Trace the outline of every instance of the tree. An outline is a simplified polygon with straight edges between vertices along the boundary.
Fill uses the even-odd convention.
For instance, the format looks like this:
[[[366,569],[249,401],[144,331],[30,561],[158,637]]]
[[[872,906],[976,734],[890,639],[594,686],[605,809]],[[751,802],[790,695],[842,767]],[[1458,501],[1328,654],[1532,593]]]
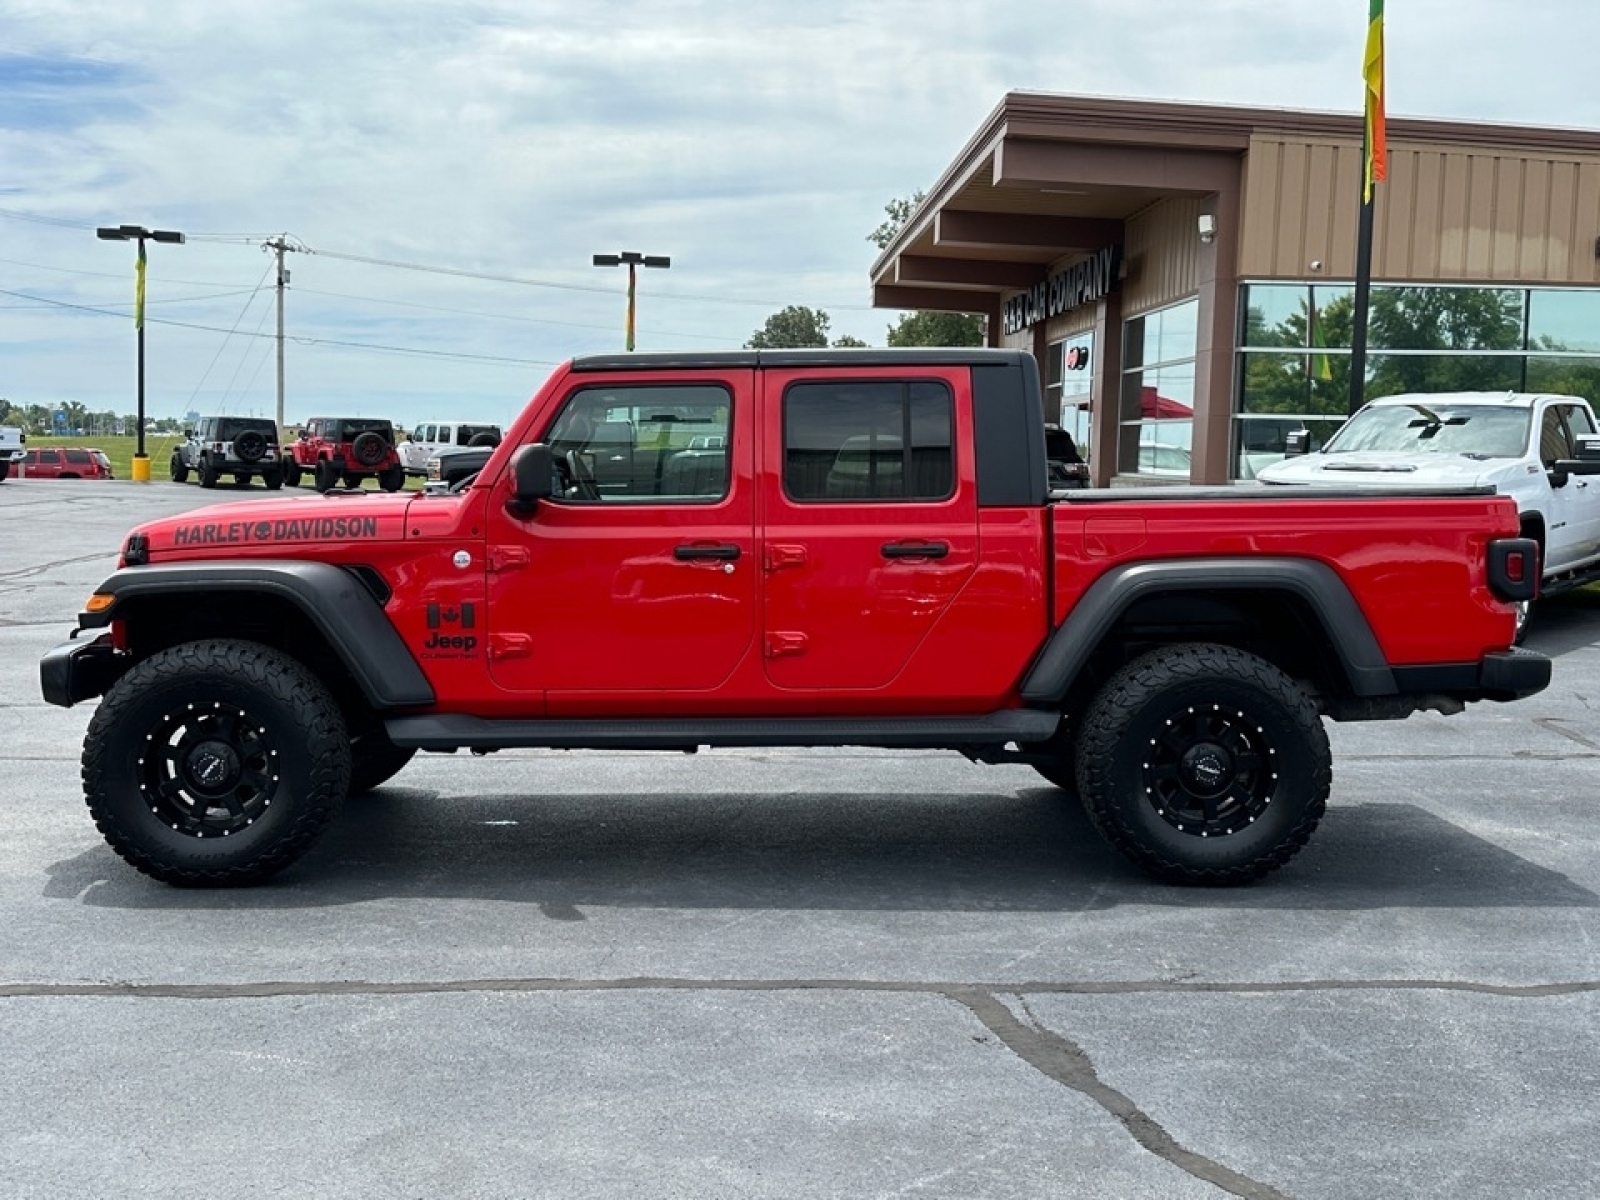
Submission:
[[[901,315],[897,324],[888,329],[887,345],[895,347],[980,346],[984,344],[984,318],[980,315],[938,311],[922,310]]]
[[[851,335],[846,334],[833,339],[832,346],[836,348],[867,348],[870,344]]]
[[[789,306],[769,317],[762,328],[756,331],[745,344],[745,348],[756,349],[799,348],[827,348],[830,319],[826,312],[802,306]]]
[[[926,194],[919,189],[911,197],[891,200],[884,208],[888,219],[867,235],[867,239],[877,245],[881,249],[885,249],[909,220],[919,206]]]

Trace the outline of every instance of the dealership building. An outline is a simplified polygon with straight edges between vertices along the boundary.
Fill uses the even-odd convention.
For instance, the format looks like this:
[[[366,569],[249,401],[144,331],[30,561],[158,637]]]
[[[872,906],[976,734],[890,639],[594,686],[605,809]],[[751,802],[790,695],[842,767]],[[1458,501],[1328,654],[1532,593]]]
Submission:
[[[984,122],[871,268],[875,306],[986,315],[989,344],[1030,350],[1042,366],[1047,416],[1074,434],[1100,486],[1175,480],[1215,483],[1244,478],[1282,453],[1284,433],[1304,426],[1319,440],[1349,411],[1352,313],[1363,161],[1361,115],[1011,93]],[[1469,389],[1568,391],[1600,402],[1600,132],[1391,118],[1388,123],[1388,172],[1376,191],[1365,395]]]

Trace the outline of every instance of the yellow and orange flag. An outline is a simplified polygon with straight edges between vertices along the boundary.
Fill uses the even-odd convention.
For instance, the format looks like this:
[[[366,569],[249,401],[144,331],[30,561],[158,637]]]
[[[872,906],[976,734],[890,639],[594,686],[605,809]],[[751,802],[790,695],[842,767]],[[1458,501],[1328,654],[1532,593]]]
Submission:
[[[1384,67],[1383,0],[1369,0],[1369,23],[1365,47],[1363,71],[1365,83],[1365,153],[1363,201],[1372,201],[1374,184],[1386,178],[1386,129]]]
[[[144,321],[146,266],[146,256],[144,242],[142,236],[138,242],[136,269],[134,316],[136,330],[142,330]]]

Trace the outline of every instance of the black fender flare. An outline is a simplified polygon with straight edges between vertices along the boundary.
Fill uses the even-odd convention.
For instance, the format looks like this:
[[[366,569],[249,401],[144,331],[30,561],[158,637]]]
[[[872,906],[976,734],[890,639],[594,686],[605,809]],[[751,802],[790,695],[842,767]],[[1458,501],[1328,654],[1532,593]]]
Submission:
[[[1361,696],[1387,696],[1399,694],[1393,673],[1364,614],[1342,578],[1327,564],[1310,559],[1245,557],[1166,560],[1132,563],[1111,569],[1094,582],[1049,639],[1024,680],[1020,694],[1026,704],[1053,705],[1060,703],[1088,660],[1129,606],[1144,598],[1177,591],[1285,591],[1306,602],[1332,643],[1354,694]]]
[[[433,704],[436,697],[429,681],[374,594],[351,572],[329,563],[293,560],[232,561],[126,566],[105,580],[96,591],[115,597],[113,604],[98,612],[79,615],[80,629],[105,628],[132,601],[180,596],[204,599],[223,593],[259,593],[284,599],[309,619],[339,657],[371,706],[383,709]]]

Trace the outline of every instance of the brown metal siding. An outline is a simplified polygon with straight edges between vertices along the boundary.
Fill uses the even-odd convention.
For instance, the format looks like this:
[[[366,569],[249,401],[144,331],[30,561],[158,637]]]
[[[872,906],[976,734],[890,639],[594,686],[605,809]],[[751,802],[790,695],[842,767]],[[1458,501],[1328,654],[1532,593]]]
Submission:
[[[1200,246],[1197,229],[1200,199],[1185,197],[1160,201],[1126,221],[1125,259],[1128,271],[1123,282],[1123,311],[1125,319],[1195,295],[1198,287]]]
[[[1374,237],[1373,278],[1428,282],[1596,283],[1595,241],[1600,235],[1600,157],[1390,143],[1389,178],[1379,185]],[[1353,278],[1362,161],[1360,144],[1262,134],[1252,139],[1246,171],[1244,231],[1239,269],[1244,278]],[[1309,267],[1313,260],[1324,263],[1321,272]]]

